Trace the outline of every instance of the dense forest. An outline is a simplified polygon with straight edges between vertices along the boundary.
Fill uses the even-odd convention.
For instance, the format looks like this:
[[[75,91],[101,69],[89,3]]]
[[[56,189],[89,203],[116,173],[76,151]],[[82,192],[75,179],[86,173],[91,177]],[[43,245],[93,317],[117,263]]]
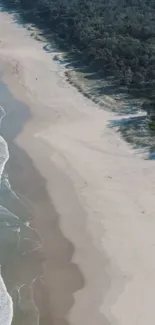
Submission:
[[[135,90],[149,98],[154,97],[155,93],[154,89],[155,85],[155,0],[3,0],[3,2],[15,5],[17,9],[22,9],[23,14],[31,16],[38,22],[42,23],[53,33],[73,50],[81,54],[89,64],[97,70],[102,71],[108,75],[114,76],[120,85],[125,85],[131,90]]]

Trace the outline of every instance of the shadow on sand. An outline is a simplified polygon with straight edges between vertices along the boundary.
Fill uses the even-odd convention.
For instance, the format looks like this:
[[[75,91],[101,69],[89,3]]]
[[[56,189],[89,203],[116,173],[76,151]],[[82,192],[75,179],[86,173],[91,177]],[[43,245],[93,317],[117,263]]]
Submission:
[[[130,115],[129,117],[124,117],[112,120],[109,123],[109,127],[114,128],[119,132],[126,141],[132,145],[133,149],[137,150],[144,154],[144,158],[154,160],[155,158],[155,132],[150,130],[149,126],[148,125],[148,118],[146,114],[141,115],[134,116]]]

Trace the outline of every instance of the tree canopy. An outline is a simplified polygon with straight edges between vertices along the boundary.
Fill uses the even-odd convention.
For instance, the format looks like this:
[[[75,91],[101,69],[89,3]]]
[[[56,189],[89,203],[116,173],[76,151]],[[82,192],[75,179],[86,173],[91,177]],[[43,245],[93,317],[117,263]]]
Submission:
[[[155,81],[155,0],[32,0],[4,0],[2,1],[11,3],[22,9],[25,13],[29,11],[37,20],[41,22],[67,44],[82,54],[90,65],[107,74],[116,77],[119,83],[126,86],[131,89],[138,89],[144,93],[149,97],[153,96]]]

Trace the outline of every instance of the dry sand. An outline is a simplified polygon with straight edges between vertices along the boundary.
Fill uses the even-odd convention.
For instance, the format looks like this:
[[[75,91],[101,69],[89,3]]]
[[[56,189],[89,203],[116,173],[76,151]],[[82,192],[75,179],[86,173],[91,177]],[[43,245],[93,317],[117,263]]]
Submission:
[[[0,13],[0,59],[4,69],[4,79],[12,93],[17,97],[29,105],[33,118],[26,124],[24,129],[16,141],[30,156],[35,166],[46,180],[49,195],[59,216],[59,222],[60,228],[66,238],[74,245],[75,249],[72,260],[78,267],[72,278],[64,267],[62,253],[57,259],[57,246],[61,250],[56,236],[55,252],[50,255],[50,226],[49,219],[44,221],[38,215],[33,223],[42,236],[43,246],[47,259],[45,265],[44,280],[48,288],[51,308],[55,320],[52,324],[64,324],[56,319],[65,317],[73,325],[99,325],[103,324],[122,325],[153,325],[155,321],[155,311],[154,306],[155,294],[155,177],[154,162],[145,160],[135,154],[127,144],[112,130],[108,128],[109,121],[114,118],[113,114],[100,109],[89,100],[85,98],[73,87],[66,82],[64,75],[65,69],[51,59],[56,53],[48,53],[43,49],[44,43],[34,40],[30,35],[30,31],[14,22],[12,16],[5,13]],[[59,266],[59,272],[62,272],[61,282],[52,282],[55,265]],[[66,302],[67,293],[70,287],[73,303]],[[54,276],[60,278],[57,270]],[[111,98],[105,98],[110,103]]]

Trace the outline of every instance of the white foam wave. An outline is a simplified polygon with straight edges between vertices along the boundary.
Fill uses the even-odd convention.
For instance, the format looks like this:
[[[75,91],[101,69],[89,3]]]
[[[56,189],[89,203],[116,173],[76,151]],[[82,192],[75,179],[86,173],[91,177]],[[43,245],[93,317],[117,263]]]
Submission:
[[[11,187],[8,177],[7,173],[6,173],[3,179],[3,186],[4,184],[7,188],[15,198],[19,200],[19,198],[16,194]]]
[[[0,181],[4,170],[5,165],[9,158],[9,155],[8,146],[6,142],[2,136],[0,136]]]
[[[13,303],[11,298],[7,291],[6,287],[2,278],[0,274],[0,325],[10,325],[12,323],[13,313]]]
[[[1,275],[0,276],[0,325],[11,325],[13,317],[13,302],[11,297],[7,291],[7,290]],[[0,138],[0,183],[1,185],[1,180],[5,165],[9,158],[9,152],[7,143],[1,135]],[[5,111],[1,105],[0,107],[0,127],[3,118],[6,114]],[[12,216],[13,217],[17,217],[14,215],[5,208],[1,206],[0,209],[2,210],[4,214]]]
[[[9,158],[9,152],[7,143],[1,135],[0,138],[0,181],[4,170],[4,168],[6,163]],[[0,125],[1,127],[2,120],[5,116],[6,115],[5,111],[1,105],[0,107]]]
[[[0,206],[0,221],[1,219],[1,214],[3,219],[4,215],[5,216],[7,220],[8,218],[9,217],[16,219],[19,219],[16,215],[12,213],[6,208],[1,205]]]
[[[4,116],[5,118],[6,113],[3,107],[0,105],[0,126],[3,118]]]

